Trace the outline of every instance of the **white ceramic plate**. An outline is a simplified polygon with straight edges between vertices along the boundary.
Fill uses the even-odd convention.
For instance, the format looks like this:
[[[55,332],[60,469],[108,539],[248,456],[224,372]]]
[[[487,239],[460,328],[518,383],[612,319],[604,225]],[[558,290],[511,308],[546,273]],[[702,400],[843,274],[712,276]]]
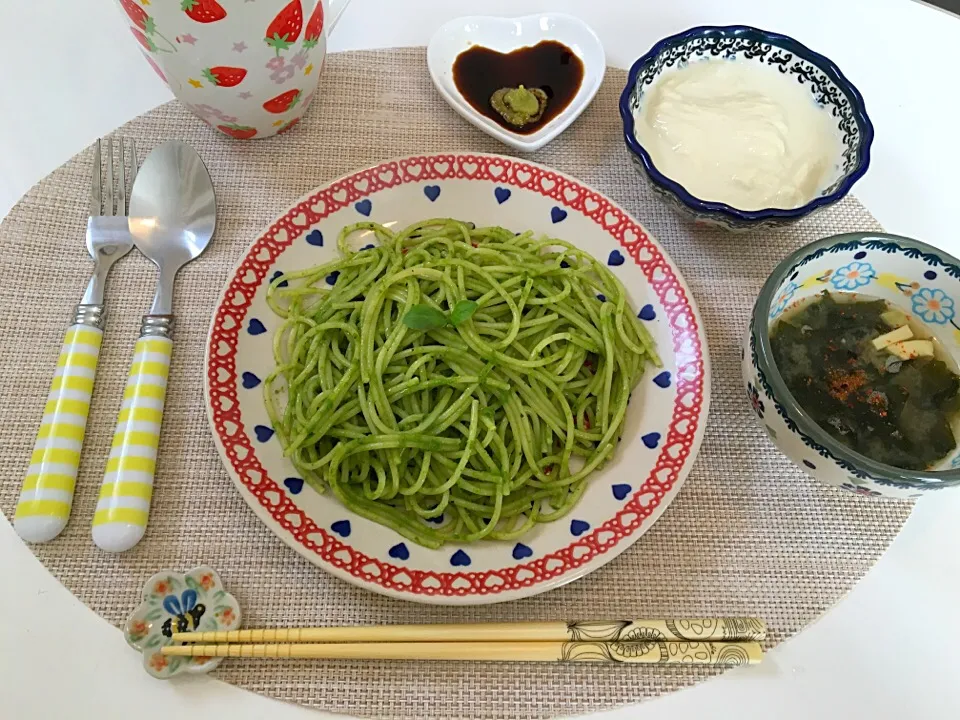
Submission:
[[[533,151],[542,147],[559,135],[587,108],[598,90],[605,74],[605,53],[599,39],[590,27],[575,17],[557,13],[544,13],[515,18],[475,16],[459,18],[446,23],[431,37],[427,52],[428,67],[434,84],[444,98],[459,114],[484,132],[520,151]],[[523,47],[533,46],[544,40],[555,40],[569,47],[584,64],[584,76],[580,89],[569,105],[556,117],[535,133],[522,135],[511,132],[476,111],[459,92],[454,83],[453,64],[459,54],[476,44],[505,54]]]
[[[214,437],[226,468],[248,504],[279,537],[311,561],[343,579],[378,592],[417,601],[446,604],[490,603],[530,596],[580,577],[615,558],[643,534],[673,499],[693,463],[703,435],[709,400],[709,362],[702,324],[690,292],[673,263],[642,226],[604,196],[569,177],[538,165],[496,155],[448,154],[399,159],[347,176],[299,200],[256,239],[229,278],[213,317],[206,356],[205,397]],[[320,495],[304,483],[284,455],[264,409],[262,380],[273,370],[272,340],[280,322],[265,303],[266,287],[278,271],[292,271],[335,259],[337,235],[343,226],[365,219],[401,227],[431,217],[449,217],[562,237],[608,263],[627,288],[631,303],[654,336],[665,367],[649,370],[633,393],[620,446],[613,461],[592,477],[582,499],[566,518],[536,527],[518,543],[489,541],[431,550],[416,545],[392,531],[350,512],[330,494]]]

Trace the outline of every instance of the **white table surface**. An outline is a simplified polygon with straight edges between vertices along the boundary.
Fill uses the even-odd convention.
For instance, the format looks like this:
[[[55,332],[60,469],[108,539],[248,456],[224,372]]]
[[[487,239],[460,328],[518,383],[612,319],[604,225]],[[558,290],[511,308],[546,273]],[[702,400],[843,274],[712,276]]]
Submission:
[[[625,68],[658,39],[694,25],[743,23],[787,33],[832,58],[861,90],[878,133],[870,170],[855,192],[887,230],[919,238],[960,255],[960,237],[954,217],[960,195],[960,87],[956,49],[960,44],[960,19],[910,0],[661,0],[553,0],[353,0],[331,41],[331,51],[425,44],[435,27],[461,14],[519,15],[544,9],[578,14],[597,30],[611,64]],[[960,490],[921,499],[899,539],[852,592],[816,624],[773,651],[763,665],[734,671],[688,690],[594,717],[687,720],[710,714],[719,717],[796,719],[821,718],[956,718],[960,712],[960,691],[955,660],[960,642],[960,624],[952,621],[960,603]],[[37,562],[4,519],[0,522],[0,716],[11,720],[80,717],[114,718],[229,717],[236,720],[335,717],[261,698],[207,677],[166,684],[148,677],[118,631],[81,604]],[[0,2],[0,204],[1,215],[34,183],[99,136],[171,97],[143,60],[113,3],[103,0],[27,2]],[[65,308],[50,308],[51,321],[62,316]]]

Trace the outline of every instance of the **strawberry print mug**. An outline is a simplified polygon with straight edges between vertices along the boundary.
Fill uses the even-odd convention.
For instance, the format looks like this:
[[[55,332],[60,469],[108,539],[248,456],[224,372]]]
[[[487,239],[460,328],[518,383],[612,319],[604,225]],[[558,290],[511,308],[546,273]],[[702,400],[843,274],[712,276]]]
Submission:
[[[130,22],[130,32],[139,44],[147,61],[181,101],[206,124],[235,139],[266,138],[286,131],[296,125],[314,96],[326,53],[327,37],[350,0],[289,0],[251,2],[247,0],[117,0]]]

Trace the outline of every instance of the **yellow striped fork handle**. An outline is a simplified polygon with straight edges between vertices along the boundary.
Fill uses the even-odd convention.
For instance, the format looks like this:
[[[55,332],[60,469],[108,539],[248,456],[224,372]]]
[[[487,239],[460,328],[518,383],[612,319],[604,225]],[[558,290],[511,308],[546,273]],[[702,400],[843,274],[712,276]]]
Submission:
[[[107,552],[123,552],[133,547],[142,537],[147,526],[172,350],[172,340],[163,337],[143,336],[136,343],[134,358],[125,388],[119,417],[93,521],[92,533],[95,544]]]
[[[28,470],[23,483],[14,518],[15,531],[26,541],[36,543],[46,542],[56,537],[66,526],[70,514],[103,334],[102,329],[82,324],[74,324],[65,336]]]

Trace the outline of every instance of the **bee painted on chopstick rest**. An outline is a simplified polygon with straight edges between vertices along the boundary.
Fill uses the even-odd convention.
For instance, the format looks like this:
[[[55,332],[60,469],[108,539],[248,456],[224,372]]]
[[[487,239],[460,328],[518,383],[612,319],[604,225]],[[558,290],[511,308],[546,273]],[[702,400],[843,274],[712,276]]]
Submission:
[[[197,630],[201,618],[206,610],[205,605],[197,603],[198,594],[194,589],[186,589],[178,599],[176,595],[167,595],[163,601],[163,607],[172,616],[163,623],[161,630],[164,636],[171,637],[174,632],[185,632]]]

